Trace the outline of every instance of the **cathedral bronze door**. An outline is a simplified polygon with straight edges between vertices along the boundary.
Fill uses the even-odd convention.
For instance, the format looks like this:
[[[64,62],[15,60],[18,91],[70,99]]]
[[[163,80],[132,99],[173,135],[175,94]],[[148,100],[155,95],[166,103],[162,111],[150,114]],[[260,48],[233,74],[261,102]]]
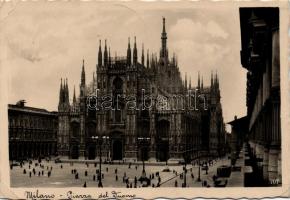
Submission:
[[[161,141],[163,142],[159,142],[157,145],[157,150],[156,154],[157,154],[156,156],[158,161],[163,162],[168,160],[169,158],[169,145],[168,141]]]
[[[94,145],[92,145],[88,147],[88,159],[90,160],[94,160],[96,157],[96,146]]]
[[[78,145],[73,145],[71,148],[71,159],[78,159],[79,157],[79,149]]]
[[[169,133],[170,125],[169,121],[163,119],[159,121],[158,122],[156,125],[156,132],[157,136],[156,147],[156,157],[158,161],[167,161],[169,158]]]
[[[149,158],[149,146],[144,146],[140,148],[139,149],[139,157],[138,155],[139,159],[138,160],[144,161],[142,160],[147,161]]]
[[[115,140],[113,142],[113,160],[122,160],[123,158],[123,144],[121,140],[119,139]]]

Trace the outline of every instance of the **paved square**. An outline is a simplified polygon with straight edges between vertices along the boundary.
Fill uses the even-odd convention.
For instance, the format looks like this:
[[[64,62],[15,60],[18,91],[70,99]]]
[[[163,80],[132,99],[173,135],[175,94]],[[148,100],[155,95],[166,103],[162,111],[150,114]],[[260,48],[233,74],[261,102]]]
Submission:
[[[43,168],[34,165],[38,161],[33,161],[30,168],[27,162],[21,167],[15,165],[11,171],[11,187],[83,187],[86,181],[86,187],[98,187],[98,184],[96,172],[99,168],[99,163],[96,167],[93,163],[88,164],[88,166],[84,163],[75,163],[72,165],[69,163],[56,163],[53,161],[42,161]],[[142,173],[142,165],[136,165],[132,164],[130,169],[128,164],[102,164],[102,172],[104,175],[104,179],[102,179],[103,187],[126,187],[126,183],[123,182],[123,177],[125,173],[133,187],[134,187],[134,183],[135,175],[138,180]],[[171,172],[163,172],[162,170],[167,168],[167,166],[155,166],[146,164],[145,167],[147,178],[151,174],[159,172],[161,180],[161,187],[175,187],[175,181],[177,181],[177,187],[180,187],[185,180],[178,175],[183,172],[183,165],[177,166],[168,166]],[[198,172],[198,166],[187,165],[187,172],[186,179],[187,187],[202,187],[202,182],[197,182]],[[214,163],[214,165],[209,167],[208,174],[206,175],[204,170],[201,170],[201,180],[206,180],[211,187],[213,186],[212,176],[216,173],[217,167],[229,164],[229,160],[223,159]],[[154,176],[154,179],[151,180],[151,184],[157,185],[158,181],[158,177]],[[78,179],[75,179],[75,174],[72,174],[72,170],[76,169],[78,174]],[[137,180],[137,187],[142,187],[141,183]],[[118,180],[116,180],[115,170],[117,169]],[[48,172],[51,171],[51,176],[48,178]],[[193,172],[194,178],[190,177]],[[35,170],[35,176],[33,172],[33,167]],[[23,173],[24,169],[26,170],[26,174]],[[95,174],[95,181],[92,179]],[[173,170],[177,172],[177,176],[173,171]],[[84,175],[87,170],[87,176]],[[42,170],[44,174],[42,176]],[[29,176],[31,171],[31,177]]]

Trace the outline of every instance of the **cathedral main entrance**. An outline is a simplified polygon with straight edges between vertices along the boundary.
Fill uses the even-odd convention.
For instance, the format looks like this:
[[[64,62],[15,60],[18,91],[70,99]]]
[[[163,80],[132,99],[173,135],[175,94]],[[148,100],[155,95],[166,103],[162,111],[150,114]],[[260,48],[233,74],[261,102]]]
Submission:
[[[90,160],[94,160],[96,157],[96,146],[94,145],[90,145],[88,148],[88,159]]]
[[[169,145],[168,141],[161,141],[163,142],[159,142],[157,145],[157,150],[156,155],[157,153],[156,157],[158,161],[163,162],[168,160],[169,158]]]
[[[144,147],[140,147],[139,150],[138,155],[139,153],[138,157],[138,160],[143,161],[143,160],[146,161],[149,159],[149,153],[150,149],[149,146],[142,146]]]
[[[79,157],[79,149],[78,145],[73,145],[71,148],[71,152],[70,150],[71,156],[70,155],[71,159],[78,159]]]
[[[115,160],[122,160],[123,158],[123,144],[121,140],[122,139],[117,139],[113,141],[113,152],[112,159]]]
[[[162,117],[158,122],[156,125],[157,138],[156,145],[156,157],[158,161],[163,162],[168,160],[169,158],[169,138],[170,122],[164,117]]]

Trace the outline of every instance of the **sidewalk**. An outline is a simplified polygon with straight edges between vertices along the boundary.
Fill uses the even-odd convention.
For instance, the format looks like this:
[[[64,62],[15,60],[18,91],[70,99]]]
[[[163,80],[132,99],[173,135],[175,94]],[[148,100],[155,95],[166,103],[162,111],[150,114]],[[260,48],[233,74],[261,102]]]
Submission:
[[[235,167],[239,168],[240,166],[240,171],[233,171],[233,168],[231,174],[228,180],[227,186],[225,187],[244,187],[244,177],[245,161],[245,148],[244,146],[240,152],[239,157],[236,162]]]

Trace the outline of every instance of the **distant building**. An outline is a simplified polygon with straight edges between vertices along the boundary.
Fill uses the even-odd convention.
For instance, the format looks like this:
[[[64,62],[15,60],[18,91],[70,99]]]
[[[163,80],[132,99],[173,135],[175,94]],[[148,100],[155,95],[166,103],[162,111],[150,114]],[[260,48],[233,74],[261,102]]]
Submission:
[[[258,164],[262,172],[265,181],[277,180],[281,180],[281,134],[280,101],[280,63],[279,32],[279,8],[240,8],[240,15],[241,37],[242,44],[241,57],[241,63],[244,68],[248,70],[247,75],[247,95],[246,99],[247,109],[247,116],[249,119],[249,131],[248,135],[251,148],[257,158]]]
[[[9,160],[19,160],[32,158],[36,158],[48,156],[54,156],[56,153],[56,145],[58,121],[57,114],[56,112],[50,112],[44,109],[29,107],[25,106],[25,101],[21,99],[16,105],[9,104],[8,107],[9,131]]]
[[[149,55],[148,49],[146,62],[144,49],[142,45],[141,62],[138,61],[138,54],[136,37],[132,49],[129,38],[126,56],[122,57],[111,56],[110,48],[105,41],[103,50],[100,43],[96,68],[96,75],[91,83],[86,84],[85,67],[83,62],[81,75],[80,92],[78,99],[73,93],[73,102],[69,102],[68,80],[61,81],[58,111],[59,122],[58,137],[58,154],[74,159],[82,158],[94,160],[99,153],[100,144],[102,151],[102,156],[110,160],[132,160],[170,161],[174,162],[186,159],[193,159],[202,154],[209,156],[218,156],[224,153],[225,132],[220,95],[219,80],[217,74],[211,74],[211,86],[203,86],[203,78],[198,77],[196,88],[191,86],[191,80],[182,80],[175,54],[170,59],[167,47],[167,36],[164,17],[161,36],[161,47],[159,57],[155,54]],[[96,89],[98,93],[97,103],[105,96],[113,97],[112,104],[114,109],[89,109],[88,104],[88,98],[92,95],[96,95]],[[201,95],[196,99],[195,109],[189,109],[189,99],[185,98],[189,91],[198,93],[194,96]],[[136,104],[136,109],[129,109],[125,98],[118,98],[118,96],[133,97]],[[152,106],[143,109],[142,104],[144,95],[152,97]],[[166,99],[168,104],[164,108],[157,99]],[[101,143],[96,140],[96,136],[107,138]],[[150,103],[147,98],[146,103]]]
[[[246,116],[238,119],[235,115],[235,119],[232,121],[227,123],[230,124],[232,128],[231,133],[230,143],[231,149],[231,157],[232,159],[236,159],[238,155],[239,155],[243,145],[246,140],[246,139],[248,132],[248,119]]]

